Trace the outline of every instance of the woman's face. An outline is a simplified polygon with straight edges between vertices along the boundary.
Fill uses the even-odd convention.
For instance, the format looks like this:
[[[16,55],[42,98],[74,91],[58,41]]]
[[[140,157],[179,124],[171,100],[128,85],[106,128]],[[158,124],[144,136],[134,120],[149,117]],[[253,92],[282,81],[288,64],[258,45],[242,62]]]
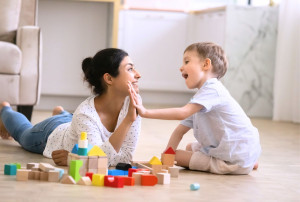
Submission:
[[[125,92],[128,94],[128,82],[130,82],[137,93],[139,92],[138,81],[141,77],[141,76],[137,70],[135,68],[132,61],[129,56],[126,56],[122,61],[120,64],[119,69],[119,74],[115,79],[114,77],[115,88],[120,91]]]

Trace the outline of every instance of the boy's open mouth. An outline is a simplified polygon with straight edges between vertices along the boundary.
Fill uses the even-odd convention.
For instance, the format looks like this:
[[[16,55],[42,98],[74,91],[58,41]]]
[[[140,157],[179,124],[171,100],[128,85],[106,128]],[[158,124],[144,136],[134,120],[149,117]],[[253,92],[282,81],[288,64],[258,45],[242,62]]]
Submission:
[[[182,76],[185,80],[186,79],[188,78],[188,74],[184,73],[183,72]]]

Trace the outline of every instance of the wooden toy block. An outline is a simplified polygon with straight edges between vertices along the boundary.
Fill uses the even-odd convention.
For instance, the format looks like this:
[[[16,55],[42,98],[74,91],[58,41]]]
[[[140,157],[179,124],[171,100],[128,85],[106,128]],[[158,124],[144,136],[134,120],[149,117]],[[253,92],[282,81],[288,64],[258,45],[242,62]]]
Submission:
[[[82,160],[83,164],[81,168],[89,169],[88,168],[88,160],[89,162],[88,156],[79,156],[79,159],[77,160]]]
[[[21,168],[21,164],[19,163],[12,163],[16,165],[18,171],[19,168],[20,170]],[[26,169],[25,167],[24,169]]]
[[[150,170],[149,169],[145,169],[139,168],[140,169],[130,168],[128,171],[128,176],[131,177],[133,176],[131,175],[135,172],[137,172],[146,171],[150,173]]]
[[[26,168],[28,169],[39,168],[39,163],[27,163]]]
[[[194,183],[190,185],[190,190],[195,191],[199,189],[200,188],[200,184],[196,183]]]
[[[49,172],[47,172],[41,171],[40,174],[40,181],[48,181]]]
[[[68,175],[64,175],[64,176],[60,182],[63,184],[76,184],[76,182],[73,178],[73,177]]]
[[[34,180],[35,178],[35,171],[33,171],[29,169],[27,170],[30,170],[28,176],[29,181],[30,180]]]
[[[80,136],[80,140],[87,140],[87,133],[85,132],[81,132]]]
[[[88,156],[106,156],[106,155],[103,150],[99,147],[97,146],[93,146],[93,148],[88,152]]]
[[[78,143],[78,148],[86,148],[87,150],[88,146],[88,140],[84,139],[86,140],[79,140]]]
[[[41,163],[40,162],[39,167],[42,171],[47,172],[51,170],[54,170],[54,166],[50,165],[52,164],[46,163]]]
[[[162,163],[163,165],[167,165],[172,166],[174,165],[175,157],[175,155],[173,154],[163,154],[161,155]]]
[[[140,168],[148,169],[148,170],[152,171],[152,170],[151,166],[148,162],[147,165],[139,163],[137,163],[137,167]]]
[[[138,164],[145,164],[150,162],[148,161],[131,161],[131,165],[134,166],[138,167]]]
[[[158,178],[154,175],[150,175],[151,174],[147,175],[141,175],[141,185],[144,186],[153,186],[157,184],[158,180]]]
[[[60,172],[57,170],[52,170],[48,172],[48,181],[51,182],[59,182],[60,178]]]
[[[78,144],[75,144],[71,152],[71,153],[76,154],[78,153]]]
[[[123,188],[124,186],[124,178],[120,176],[108,176],[110,175],[104,177],[104,186],[119,188]]]
[[[110,169],[112,170],[108,170],[108,175],[115,176],[121,176],[125,175],[125,172],[122,170],[114,169]]]
[[[159,172],[164,173],[169,173],[168,170],[164,169],[163,169]]]
[[[92,185],[97,186],[104,186],[104,176],[106,175],[97,174],[93,174],[92,179]]]
[[[88,172],[91,173],[97,174],[98,173],[98,169],[88,169]]]
[[[161,172],[162,168],[162,165],[152,165],[152,174],[156,175],[157,173]]]
[[[33,171],[42,171],[38,168],[40,167],[34,167],[30,169]]]
[[[34,174],[34,180],[40,180],[40,171],[32,171]]]
[[[29,177],[29,174],[30,170],[24,169],[18,169],[16,175],[17,182],[18,181],[28,181]]]
[[[73,177],[73,179],[77,182],[81,177],[79,173],[80,167],[81,167],[83,163],[82,160],[72,160],[70,163],[69,171],[69,175]]]
[[[105,157],[99,157],[98,160],[98,168],[108,168],[108,159],[105,155]]]
[[[88,177],[89,177],[92,182],[92,180],[93,173],[92,172],[88,172],[84,175]]]
[[[159,159],[159,158],[155,156],[153,157],[152,158],[149,162],[151,165],[162,165],[162,163]]]
[[[158,179],[158,184],[170,184],[170,174],[168,173],[157,173],[156,175]]]
[[[165,150],[164,154],[174,154],[175,155],[176,154],[172,147],[169,147],[169,148]]]
[[[98,168],[97,173],[100,174],[107,175],[108,173],[108,168]]]
[[[176,179],[179,175],[179,168],[177,167],[169,167],[168,169],[171,176],[172,177],[176,177]]]
[[[98,169],[98,157],[96,156],[89,156],[88,159],[88,169]]]
[[[5,164],[4,169],[4,174],[7,175],[16,175],[17,171],[17,166],[14,164]]]
[[[86,148],[80,148],[79,146],[78,151],[78,153],[76,153],[80,156],[87,156],[88,152],[88,149]]]
[[[116,169],[121,170],[128,171],[129,168],[133,168],[132,167],[130,164],[124,163],[119,163],[116,165]]]
[[[59,172],[59,178],[61,179],[64,173],[64,169],[59,168],[55,168],[54,170]]]
[[[88,171],[88,169],[84,169],[80,168],[79,173],[80,176],[85,176],[85,175]]]
[[[132,177],[123,177],[124,179],[124,185],[129,186],[134,186],[135,184],[135,179]]]
[[[141,185],[141,176],[146,174],[143,173],[135,172],[133,173],[132,174],[133,179],[134,177],[135,185]]]
[[[84,177],[81,177],[79,181],[76,183],[79,185],[88,185],[86,186],[92,185],[92,182],[90,178],[86,176],[82,176]]]

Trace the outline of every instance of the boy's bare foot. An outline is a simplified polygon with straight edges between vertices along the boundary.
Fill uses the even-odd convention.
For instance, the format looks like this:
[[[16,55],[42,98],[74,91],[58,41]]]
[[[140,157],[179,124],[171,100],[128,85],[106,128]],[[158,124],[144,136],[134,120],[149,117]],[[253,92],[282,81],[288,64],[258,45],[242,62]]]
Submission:
[[[63,108],[62,106],[56,106],[53,110],[52,115],[55,116],[53,115],[58,115],[65,110]]]
[[[256,162],[253,168],[253,170],[257,170],[258,168],[258,162]]]
[[[13,139],[9,134],[4,125],[1,119],[0,120],[0,137],[3,139]],[[11,105],[7,102],[2,102],[0,106],[0,112],[4,106],[9,106]]]

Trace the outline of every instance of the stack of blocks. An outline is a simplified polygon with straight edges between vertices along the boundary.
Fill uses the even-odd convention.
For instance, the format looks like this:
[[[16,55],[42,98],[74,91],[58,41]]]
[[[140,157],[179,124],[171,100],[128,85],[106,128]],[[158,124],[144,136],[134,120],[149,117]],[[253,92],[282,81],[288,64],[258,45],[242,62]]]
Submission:
[[[78,142],[78,149],[77,154],[71,153],[69,153],[68,158],[69,171],[69,175],[72,176],[75,181],[78,182],[81,177],[86,175],[86,173],[92,173],[106,175],[108,170],[108,162],[106,154],[97,146],[92,147],[88,152],[88,145],[87,134],[83,131],[80,138]],[[76,151],[76,145],[75,145],[72,151]]]

